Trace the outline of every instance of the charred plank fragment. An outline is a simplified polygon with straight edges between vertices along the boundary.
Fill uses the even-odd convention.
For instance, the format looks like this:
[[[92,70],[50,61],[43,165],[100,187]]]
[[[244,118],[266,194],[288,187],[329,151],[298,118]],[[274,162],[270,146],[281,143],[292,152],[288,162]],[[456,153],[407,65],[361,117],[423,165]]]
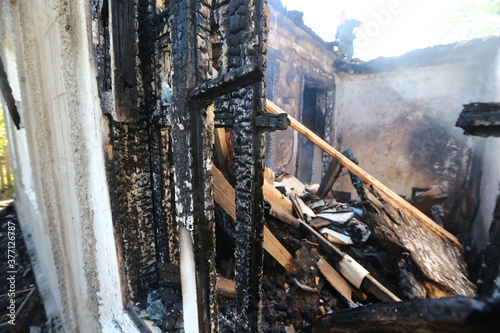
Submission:
[[[260,115],[256,119],[256,125],[263,131],[268,131],[283,130],[287,129],[290,124],[290,122],[287,116],[283,114],[279,115],[274,115],[265,113]]]
[[[320,198],[324,198],[330,190],[342,171],[342,166],[337,159],[333,158],[329,164],[326,172],[323,178],[319,188],[317,194]]]
[[[214,99],[233,91],[238,90],[262,80],[263,74],[260,67],[255,64],[251,63],[231,70],[221,76],[201,84],[192,91],[191,95],[193,99],[204,100]]]
[[[110,8],[111,40],[112,49],[111,51],[112,85],[114,109],[112,110],[114,119],[118,121],[132,121],[137,120],[138,104],[138,80],[136,71],[136,67],[138,56],[138,31],[136,30],[138,15],[138,8],[137,1],[128,1],[124,2],[116,0],[110,0],[109,4]]]
[[[408,298],[418,298],[422,297],[433,298],[458,295],[471,296],[475,295],[475,288],[468,279],[463,253],[448,240],[436,236],[424,227],[420,226],[420,221],[411,217],[403,210],[393,204],[371,186],[364,184],[358,190],[363,199],[367,202],[367,209],[369,213],[368,221],[376,237],[389,248],[398,260],[408,261],[412,271],[417,272],[419,288],[422,290],[422,294],[408,291]],[[412,289],[416,286],[412,285]]]
[[[465,105],[456,123],[456,127],[461,127],[464,131],[464,135],[473,135],[485,137],[490,136],[500,137],[500,103],[471,103]]]
[[[4,67],[1,57],[0,59],[0,84],[1,92],[3,96],[7,106],[10,115],[13,122],[17,129],[20,129],[20,118],[12,91],[8,81],[7,75],[4,69]]]
[[[476,333],[494,332],[498,331],[498,317],[500,313],[500,300],[484,300],[457,296],[432,300],[424,300],[374,304],[352,309],[342,310],[322,317],[302,331],[309,333],[319,333],[323,332],[336,333],[388,332],[451,332]]]
[[[150,173],[147,127],[146,121],[136,123],[112,123],[113,160],[108,161],[108,179],[111,186],[112,211],[116,228],[119,234],[123,257],[122,268],[126,277],[127,294],[131,300],[135,300],[141,292],[155,283],[155,265],[156,259],[155,234],[152,211]]]

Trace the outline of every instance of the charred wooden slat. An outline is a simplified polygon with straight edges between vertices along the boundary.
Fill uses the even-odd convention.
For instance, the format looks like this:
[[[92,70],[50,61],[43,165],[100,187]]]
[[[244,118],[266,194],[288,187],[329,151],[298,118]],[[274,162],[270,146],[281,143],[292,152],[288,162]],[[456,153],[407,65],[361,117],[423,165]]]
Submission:
[[[20,118],[12,91],[12,90],[9,84],[7,75],[4,69],[4,67],[1,57],[0,59],[0,88],[8,110],[12,120],[17,129],[20,129]]]
[[[363,183],[361,196],[366,203],[366,208],[369,213],[366,222],[370,224],[377,239],[390,249],[392,254],[400,260],[408,261],[411,267],[415,267],[418,284],[426,298],[435,298],[454,295],[471,296],[475,294],[474,286],[468,279],[466,274],[467,268],[461,252],[448,241],[436,237],[426,229],[419,226],[418,221],[414,219],[405,211],[371,187]],[[416,294],[410,297],[422,297]]]
[[[263,76],[262,70],[255,62],[250,64],[246,64],[240,67],[232,69],[228,72],[214,79],[204,82],[190,92],[191,98],[202,101],[203,100],[212,100],[216,98],[256,83],[262,80]]]
[[[457,121],[455,126],[463,129],[465,135],[472,135],[485,137],[490,136],[500,137],[500,103],[471,103],[465,105]]]
[[[340,174],[342,169],[342,166],[337,159],[333,158],[330,163],[325,174],[325,175],[322,180],[319,188],[317,192],[317,194],[320,198],[324,198],[330,190]]]
[[[267,113],[263,113],[256,118],[256,126],[260,128],[263,131],[268,131],[283,130],[287,129],[290,124],[290,122],[288,118],[285,114],[281,114],[277,115]]]
[[[294,276],[301,277],[303,273],[293,257],[284,247],[266,226],[264,226],[264,236],[263,247],[278,263]],[[236,208],[235,203],[236,199],[235,192],[233,188],[218,169],[214,167],[213,169],[214,181],[214,200],[234,219],[236,219]]]
[[[146,129],[148,125],[144,122],[130,123],[112,122],[111,141],[113,145],[113,159],[108,161],[107,168],[108,180],[111,185],[110,195],[113,205],[114,226],[117,231],[117,240],[120,245],[119,251],[122,255],[120,262],[123,273],[125,300],[135,300],[144,289],[150,287],[155,281],[155,274],[154,265],[156,255],[155,234],[152,211],[153,207],[148,195],[151,187],[150,170],[150,156],[147,147],[148,138]]]
[[[112,112],[114,121],[138,121],[138,82],[136,70],[136,61],[138,54],[138,40],[135,39],[138,34],[136,30],[137,22],[137,5],[135,1],[130,1],[123,3],[117,0],[113,0],[109,2],[111,19],[111,44],[113,49],[110,51],[112,55],[111,60],[114,108]],[[131,36],[126,39],[122,36]]]
[[[231,93],[228,108],[234,115],[234,122],[233,126],[236,204],[235,249],[235,278],[237,291],[236,308],[236,332],[262,332],[262,310],[260,305],[262,301],[263,239],[264,218],[262,189],[264,166],[264,135],[255,125],[256,116],[265,109],[265,80],[249,76],[248,84],[255,79],[254,83]],[[233,70],[252,63],[257,67],[248,73],[258,74],[261,78],[265,78],[268,24],[269,16],[265,0],[241,0],[237,1],[223,2],[219,8],[225,14],[220,16],[220,30],[223,50],[229,50],[222,56],[223,72],[229,73]],[[213,96],[220,96],[215,88]]]
[[[425,333],[430,332],[477,333],[489,333],[498,332],[498,317],[500,313],[500,300],[486,300],[457,296],[447,298],[374,304],[355,308],[338,311],[320,318],[315,321],[309,326],[302,330],[306,333],[334,333],[403,332],[416,332]]]

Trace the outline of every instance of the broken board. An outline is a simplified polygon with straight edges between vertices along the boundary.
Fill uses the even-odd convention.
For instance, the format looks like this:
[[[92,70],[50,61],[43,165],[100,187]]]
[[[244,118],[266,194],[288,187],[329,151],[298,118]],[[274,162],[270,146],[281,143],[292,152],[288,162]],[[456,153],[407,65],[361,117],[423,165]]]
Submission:
[[[372,201],[372,214],[375,232],[382,242],[386,238],[386,244],[393,245],[394,251],[402,256],[409,252],[413,263],[419,271],[421,278],[421,285],[425,297],[439,297],[455,295],[471,296],[475,294],[475,289],[468,279],[466,266],[463,254],[463,247],[457,238],[376,179],[370,175],[294,118],[288,115],[291,124],[290,126],[308,138],[328,154],[336,159],[351,172],[363,180],[364,189],[372,189],[374,192],[366,191],[368,200]],[[266,104],[266,111],[273,113],[287,113],[267,99]]]

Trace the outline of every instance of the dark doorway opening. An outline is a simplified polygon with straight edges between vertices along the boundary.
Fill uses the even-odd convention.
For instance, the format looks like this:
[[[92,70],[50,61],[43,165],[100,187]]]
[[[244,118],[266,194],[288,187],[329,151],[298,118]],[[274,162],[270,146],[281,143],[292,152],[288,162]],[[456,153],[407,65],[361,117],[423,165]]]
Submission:
[[[321,150],[311,141],[302,135],[299,139],[299,143],[297,159],[297,176],[303,183],[319,183],[321,179],[322,166],[323,164]],[[302,109],[301,122],[320,137],[324,139],[325,129],[324,103],[320,102],[324,100],[325,95],[322,90],[306,84],[303,93],[303,105]]]

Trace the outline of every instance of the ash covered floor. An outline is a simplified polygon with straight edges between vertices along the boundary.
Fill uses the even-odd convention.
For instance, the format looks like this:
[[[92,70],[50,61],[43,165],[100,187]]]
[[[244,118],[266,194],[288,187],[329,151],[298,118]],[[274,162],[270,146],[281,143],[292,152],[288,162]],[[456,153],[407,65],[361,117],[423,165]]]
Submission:
[[[0,201],[0,251],[2,255],[2,268],[0,271],[0,304],[0,333],[11,332],[12,327],[8,322],[12,318],[8,316],[9,312],[10,298],[11,288],[10,280],[6,280],[14,274],[8,273],[15,271],[15,301],[17,312],[15,318],[16,332],[46,332],[46,320],[44,308],[36,288],[36,282],[31,262],[25,242],[18,220],[13,200]],[[14,270],[9,269],[9,260],[15,260],[15,265]],[[11,236],[14,236],[15,248],[13,248],[11,241]],[[15,234],[9,234],[9,230]],[[14,255],[14,259],[8,255]],[[30,296],[31,289],[33,291]]]

